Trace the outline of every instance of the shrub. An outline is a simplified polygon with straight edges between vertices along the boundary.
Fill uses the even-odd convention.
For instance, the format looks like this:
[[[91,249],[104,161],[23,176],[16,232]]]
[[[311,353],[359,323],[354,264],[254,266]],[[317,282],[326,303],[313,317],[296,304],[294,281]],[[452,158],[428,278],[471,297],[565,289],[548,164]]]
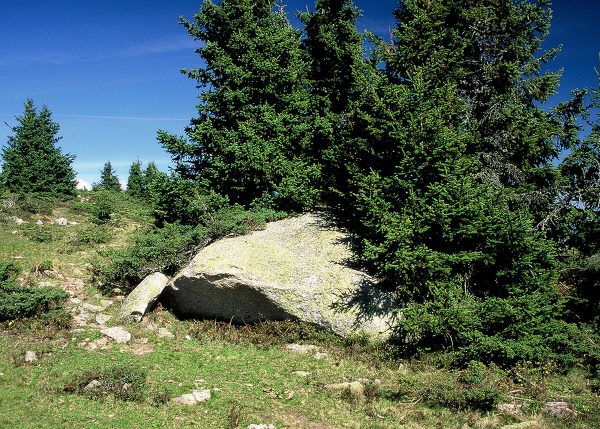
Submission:
[[[124,365],[120,365],[98,370],[90,370],[79,375],[65,384],[64,388],[65,392],[80,394],[94,399],[98,399],[112,396],[119,400],[126,401],[140,401],[145,397],[146,372],[140,369],[133,367]]]
[[[457,372],[439,371],[431,373],[401,374],[399,380],[399,396],[422,400],[431,405],[436,405],[455,410],[471,409],[485,411],[493,410],[502,398],[502,392],[498,385],[501,378],[501,373],[494,369],[490,369],[477,362],[472,362],[466,370]]]
[[[33,214],[51,215],[56,204],[56,198],[54,195],[46,193],[37,193],[33,194],[26,194],[20,195],[17,201],[17,204],[20,210]]]
[[[92,222],[99,224],[104,224],[111,220],[112,215],[115,211],[115,196],[112,192],[105,190],[100,190],[94,193],[94,201],[91,212],[92,216]]]
[[[25,228],[23,232],[26,237],[31,240],[40,243],[44,243],[53,241],[53,234],[48,229],[38,225],[32,224],[28,224]]]
[[[111,233],[109,229],[101,225],[97,226],[94,226],[83,229],[77,231],[76,236],[76,242],[82,244],[104,244],[110,242],[112,237]]]
[[[172,275],[189,258],[192,248],[206,238],[206,231],[200,227],[195,228],[187,226],[167,224],[162,228],[154,228],[140,235],[126,248],[122,250],[111,250],[101,253],[108,261],[107,263],[97,262],[95,266],[97,272],[96,277],[99,287],[103,292],[108,293],[114,288],[119,288],[125,291],[129,291],[145,277],[154,272],[159,271],[167,275]]]
[[[20,286],[15,283],[15,278],[19,271],[15,265],[10,263],[0,262],[0,321],[13,320],[36,316],[58,309],[68,296],[64,291],[58,289],[45,287],[39,288]]]

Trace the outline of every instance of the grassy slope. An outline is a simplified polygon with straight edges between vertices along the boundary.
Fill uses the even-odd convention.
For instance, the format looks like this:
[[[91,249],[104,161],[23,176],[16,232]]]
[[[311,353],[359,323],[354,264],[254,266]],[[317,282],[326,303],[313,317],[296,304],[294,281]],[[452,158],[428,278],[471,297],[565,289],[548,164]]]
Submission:
[[[428,404],[423,388],[450,376],[448,372],[434,369],[423,362],[404,362],[383,359],[372,347],[356,344],[350,346],[334,338],[306,331],[294,325],[262,325],[252,328],[240,328],[209,322],[179,321],[166,311],[157,310],[139,324],[124,324],[134,337],[129,344],[89,350],[89,344],[101,337],[98,325],[60,329],[52,324],[30,321],[0,325],[0,428],[168,428],[172,427],[223,428],[245,428],[252,423],[273,423],[279,428],[495,428],[522,422],[532,422],[521,426],[530,428],[563,427],[583,428],[600,427],[600,402],[579,370],[564,376],[549,376],[541,372],[519,372],[522,378],[507,373],[499,380],[506,400],[523,404],[523,414],[516,417],[493,412],[458,411]],[[84,267],[97,250],[109,246],[122,246],[136,229],[150,220],[142,208],[124,200],[120,204],[120,213],[107,227],[112,238],[107,244],[81,244],[79,231],[101,228],[91,223],[87,205],[75,202],[61,204],[50,218],[62,216],[79,224],[66,227],[44,224],[52,236],[52,241],[39,243],[24,233],[28,225],[17,226],[6,216],[0,218],[0,259],[15,258],[33,282],[48,281],[68,288],[73,278],[85,284],[77,296],[93,304],[101,300]],[[85,372],[119,365],[144,370],[148,377],[140,402],[125,402],[110,396],[96,399],[66,392],[65,388]],[[360,377],[381,380],[381,385],[362,402],[323,388],[323,384],[354,380]],[[542,418],[540,410],[545,400],[568,400],[579,412],[579,417],[568,422]],[[196,388],[210,388],[213,396],[209,402],[190,407],[174,406],[167,400]],[[329,357],[317,361],[312,355],[297,355],[283,349],[283,344],[293,341],[317,344]],[[51,259],[55,270],[67,276],[67,280],[49,279],[31,272],[32,267]],[[37,351],[39,362],[23,364],[26,350]],[[158,327],[165,327],[176,336],[171,339],[159,338]],[[296,370],[309,371],[313,374],[307,380],[292,374]],[[105,312],[114,316],[118,309],[116,303]],[[38,216],[31,216],[29,227]],[[122,323],[114,319],[107,325]]]

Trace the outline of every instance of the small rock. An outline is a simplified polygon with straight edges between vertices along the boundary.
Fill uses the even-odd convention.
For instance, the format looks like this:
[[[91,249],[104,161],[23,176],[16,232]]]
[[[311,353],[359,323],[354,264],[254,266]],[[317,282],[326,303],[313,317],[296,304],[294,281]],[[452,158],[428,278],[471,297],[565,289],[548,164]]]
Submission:
[[[542,426],[536,421],[526,421],[524,422],[517,423],[501,426],[501,428],[499,429],[538,429]]]
[[[65,278],[65,276],[64,275],[53,270],[47,270],[43,271],[43,274],[48,277],[59,280],[64,280]]]
[[[211,391],[207,389],[203,389],[205,390],[194,390],[192,393],[197,402],[204,402],[210,400],[211,396]]]
[[[502,403],[504,404],[498,404],[496,407],[497,411],[503,413],[510,415],[519,415],[521,414],[522,406],[521,404],[507,403]]]
[[[166,329],[161,327],[161,328],[158,329],[157,336],[160,338],[165,338],[170,339],[175,338],[175,335]]]
[[[189,406],[194,405],[200,402],[204,402],[210,400],[211,394],[210,390],[195,390],[191,393],[182,395],[178,397],[172,399],[173,403],[181,405],[187,405]]]
[[[42,225],[44,224],[42,220],[37,220],[36,223],[38,225]]]
[[[131,334],[122,327],[112,327],[101,330],[101,333],[106,336],[113,339],[117,343],[128,343],[131,339]]]
[[[66,218],[59,218],[54,221],[54,224],[61,226],[67,226],[68,224],[68,222]]]
[[[94,270],[94,268],[92,264],[88,263],[87,262],[84,266],[85,270],[89,272],[93,272]]]
[[[572,418],[577,416],[577,412],[570,408],[568,402],[547,402],[544,406],[542,412],[547,415],[552,417],[559,418]]]
[[[26,363],[30,363],[30,364],[38,360],[37,354],[33,351],[26,351],[24,360],[25,360]]]
[[[144,315],[149,311],[159,298],[169,281],[168,277],[159,272],[156,272],[143,279],[140,283],[129,295],[122,304],[120,312],[120,317],[129,318],[137,322],[141,321]]]
[[[358,401],[362,402],[364,399],[364,386],[360,383],[356,381],[352,382],[348,382],[332,384],[325,385],[325,389],[333,391],[338,391],[346,393],[352,398]]]
[[[74,226],[78,225],[78,222],[72,221],[68,221],[67,223],[70,227],[71,225]]]
[[[117,288],[113,288],[112,291],[113,295],[121,295],[123,291],[121,290],[123,289]]]
[[[270,424],[251,424],[246,428],[249,429],[276,429],[276,427],[274,425]]]
[[[81,300],[79,298],[73,297],[69,299],[69,302],[72,304],[78,305],[81,304]]]
[[[89,312],[94,313],[99,313],[105,310],[105,308],[101,306],[98,306],[87,303],[85,303],[82,305],[82,309]]]
[[[328,353],[318,352],[313,356],[315,358],[313,359],[319,360],[324,359],[328,357]]]
[[[302,378],[306,378],[310,376],[311,376],[312,373],[311,372],[303,371],[293,371],[292,374]]]
[[[18,225],[24,225],[22,224],[27,223],[22,219],[17,217],[17,218],[14,219],[15,224]]]
[[[194,339],[189,335],[186,335],[185,338],[186,340],[191,341]]]
[[[109,339],[106,337],[102,337],[104,338],[101,338],[91,342],[87,345],[87,349],[90,351],[95,351],[93,350],[99,349],[104,350],[110,348],[111,346],[109,343]]]
[[[83,276],[83,272],[78,268],[74,268],[73,271],[73,275],[78,277]]]
[[[301,354],[307,354],[313,352],[318,352],[318,347],[314,345],[289,344],[284,344],[283,348],[288,351]]]
[[[101,302],[100,304],[103,308],[105,310],[111,306],[113,305],[113,300],[101,300]]]
[[[112,319],[112,316],[100,313],[98,314],[96,314],[95,321],[100,325],[105,325],[108,321]]]
[[[98,380],[92,380],[91,382],[84,387],[84,391],[89,393],[90,392],[96,390],[101,386],[101,382]]]

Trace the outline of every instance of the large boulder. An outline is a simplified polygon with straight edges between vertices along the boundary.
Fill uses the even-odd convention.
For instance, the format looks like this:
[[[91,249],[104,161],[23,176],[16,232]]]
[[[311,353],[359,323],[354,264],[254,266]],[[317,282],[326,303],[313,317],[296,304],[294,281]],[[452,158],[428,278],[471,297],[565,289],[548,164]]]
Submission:
[[[177,313],[188,317],[213,318],[240,323],[250,323],[262,320],[302,320],[344,336],[357,331],[384,337],[389,328],[389,310],[393,307],[392,296],[380,290],[372,278],[350,266],[352,258],[349,235],[337,228],[321,214],[306,214],[299,217],[269,223],[265,229],[243,236],[222,239],[202,249],[187,267],[180,272],[163,292],[162,301]]]

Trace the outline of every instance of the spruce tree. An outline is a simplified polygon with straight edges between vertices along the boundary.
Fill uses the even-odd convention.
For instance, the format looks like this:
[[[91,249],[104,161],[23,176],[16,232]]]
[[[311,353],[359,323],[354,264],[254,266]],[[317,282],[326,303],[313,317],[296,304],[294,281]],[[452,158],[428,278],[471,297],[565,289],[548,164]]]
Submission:
[[[106,162],[101,170],[100,182],[94,184],[94,190],[120,191],[121,191],[121,186],[118,178],[115,171],[112,166],[111,161]]]
[[[573,327],[559,320],[561,309],[556,288],[556,251],[535,227],[538,215],[519,199],[522,194],[545,189],[552,176],[552,160],[557,150],[550,136],[557,136],[555,119],[537,106],[548,86],[536,89],[534,84],[550,85],[555,77],[524,79],[534,62],[531,49],[539,43],[537,29],[545,29],[545,2],[425,0],[404,0],[397,11],[398,24],[392,45],[379,40],[372,67],[350,125],[354,139],[354,155],[349,158],[346,206],[357,209],[349,225],[358,236],[359,251],[365,265],[396,289],[402,306],[398,320],[398,342],[409,354],[425,350],[449,350],[463,363],[472,359],[509,365],[521,360],[541,364],[550,359],[563,364],[577,343]],[[468,79],[482,78],[481,87],[470,88]],[[470,60],[476,61],[486,72],[469,68]],[[486,25],[471,32],[483,17]],[[475,45],[482,57],[469,53]],[[487,93],[479,99],[480,88]]]
[[[197,180],[225,196],[232,202],[247,205],[253,202],[289,209],[299,209],[314,204],[318,196],[316,188],[320,167],[307,156],[311,148],[311,127],[306,118],[309,107],[308,70],[301,47],[300,34],[290,25],[283,10],[275,10],[275,0],[224,0],[218,3],[206,0],[192,21],[181,20],[191,36],[203,44],[197,51],[205,64],[203,68],[187,70],[187,75],[196,80],[203,91],[200,96],[199,115],[186,130],[187,140],[159,131],[158,139],[173,158],[180,176]]]
[[[146,185],[144,175],[142,171],[142,163],[138,160],[132,163],[130,167],[127,185],[127,192],[131,195],[137,197],[143,197],[146,192]]]
[[[76,187],[75,174],[72,166],[75,156],[68,154],[63,154],[60,148],[56,146],[60,139],[57,135],[59,131],[59,124],[52,121],[50,110],[45,105],[41,110],[37,111],[32,100],[28,99],[25,103],[23,115],[16,118],[19,124],[10,128],[14,134],[8,137],[8,143],[3,149],[2,154],[3,162],[0,182],[12,192],[22,193],[39,192],[45,192],[63,195],[74,195]]]
[[[338,205],[341,195],[347,190],[343,184],[349,179],[345,176],[345,159],[352,150],[353,140],[349,126],[352,107],[359,98],[362,90],[361,85],[365,66],[364,61],[363,38],[356,29],[356,20],[361,15],[352,0],[317,0],[315,12],[302,12],[299,16],[304,24],[305,37],[303,41],[303,48],[307,53],[310,66],[311,108],[314,124],[313,138],[314,158],[322,164],[323,172],[321,186],[325,192],[325,199],[331,204]]]

